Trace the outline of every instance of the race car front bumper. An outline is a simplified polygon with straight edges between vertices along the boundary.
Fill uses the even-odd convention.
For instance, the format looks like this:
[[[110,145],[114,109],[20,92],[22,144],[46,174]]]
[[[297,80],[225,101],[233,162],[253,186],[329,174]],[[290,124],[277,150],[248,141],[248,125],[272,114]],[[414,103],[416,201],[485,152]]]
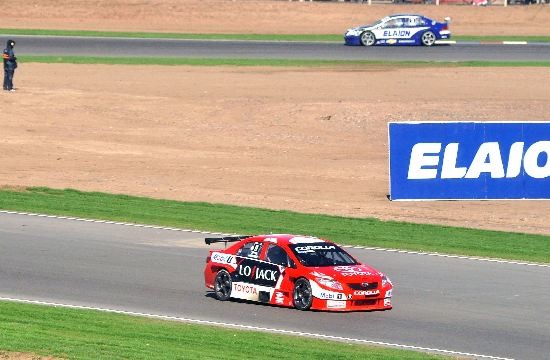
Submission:
[[[387,310],[392,309],[392,303],[391,298],[374,298],[368,299],[346,300],[327,300],[314,298],[311,309],[330,311],[348,312],[353,311],[364,311]]]
[[[345,45],[352,46],[358,46],[362,45],[360,40],[360,36],[350,35],[344,35]]]

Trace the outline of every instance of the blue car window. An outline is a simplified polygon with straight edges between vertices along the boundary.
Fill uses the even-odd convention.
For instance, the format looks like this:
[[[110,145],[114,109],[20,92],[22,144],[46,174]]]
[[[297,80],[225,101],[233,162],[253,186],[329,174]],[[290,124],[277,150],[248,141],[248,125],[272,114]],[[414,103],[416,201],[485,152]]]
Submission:
[[[405,27],[408,22],[408,19],[406,18],[398,18],[395,23],[395,27],[400,28]]]
[[[418,18],[408,18],[407,17],[405,26],[408,27],[414,27],[419,26],[418,23]]]

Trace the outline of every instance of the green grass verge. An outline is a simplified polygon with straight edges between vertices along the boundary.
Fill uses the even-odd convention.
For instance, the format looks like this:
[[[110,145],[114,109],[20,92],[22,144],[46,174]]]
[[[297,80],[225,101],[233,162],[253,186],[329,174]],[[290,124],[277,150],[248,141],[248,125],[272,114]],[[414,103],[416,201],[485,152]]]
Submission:
[[[346,29],[342,29],[342,34],[205,34],[183,33],[134,32],[93,31],[77,30],[56,30],[34,29],[5,29],[0,29],[0,34],[11,35],[23,35],[70,36],[97,37],[148,38],[206,40],[245,40],[268,41],[298,41],[317,42],[321,41],[330,42],[343,42],[343,34]],[[517,41],[540,42],[550,42],[550,36],[498,36],[494,35],[482,36],[468,36],[458,35],[453,37],[453,40],[460,41]]]
[[[370,246],[488,257],[550,263],[550,236],[490,231],[452,227],[377,220],[372,218],[352,218],[315,214],[311,214],[196,202],[185,202],[72,190],[59,190],[40,187],[35,187],[20,191],[6,189],[0,190],[0,208],[2,209],[121,221],[242,234],[289,233],[312,235],[322,237],[344,244]]]
[[[246,59],[214,58],[150,57],[108,57],[86,56],[37,56],[23,55],[18,57],[21,63],[62,63],[85,64],[130,65],[152,65],[175,66],[179,65],[200,66],[261,66],[284,67],[365,67],[372,66],[393,68],[397,66],[402,67],[514,67],[550,67],[550,60],[546,61],[457,61],[453,62],[445,61],[391,61],[369,60],[357,61],[347,60],[279,59]]]
[[[0,349],[9,351],[26,352],[72,359],[262,359],[386,359],[443,359],[447,357],[394,349],[342,343],[258,332],[238,330],[168,321],[153,320],[145,318],[95,311],[70,309],[5,302],[0,301]]]

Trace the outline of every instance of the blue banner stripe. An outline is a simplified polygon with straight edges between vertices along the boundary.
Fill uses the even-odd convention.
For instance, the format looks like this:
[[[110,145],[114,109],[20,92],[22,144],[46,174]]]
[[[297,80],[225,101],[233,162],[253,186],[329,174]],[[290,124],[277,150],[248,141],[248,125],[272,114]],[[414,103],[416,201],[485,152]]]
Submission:
[[[550,199],[550,122],[424,122],[422,123],[389,123],[390,169],[390,199],[395,200],[440,200],[505,199]]]

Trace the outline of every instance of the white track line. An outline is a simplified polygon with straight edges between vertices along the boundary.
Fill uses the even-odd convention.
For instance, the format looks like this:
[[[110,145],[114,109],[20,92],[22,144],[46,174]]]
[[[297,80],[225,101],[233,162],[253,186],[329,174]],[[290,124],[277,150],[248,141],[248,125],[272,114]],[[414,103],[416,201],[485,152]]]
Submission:
[[[404,254],[427,256],[432,256],[446,258],[461,259],[497,263],[535,267],[550,268],[550,264],[546,264],[499,259],[447,254],[439,253],[432,253],[397,249],[374,247],[347,245],[340,245],[343,247],[375,251],[392,252]],[[189,229],[184,229],[151,225],[140,224],[102,220],[87,219],[74,217],[50,215],[15,211],[4,210],[0,210],[0,213],[51,218],[86,222],[99,223],[127,226],[148,228],[171,231],[184,232],[189,232],[210,235],[232,236],[237,234],[231,234],[215,232],[211,232]]]
[[[416,251],[403,250],[397,249],[393,249],[374,247],[359,246],[349,245],[341,245],[342,247],[349,248],[378,251],[399,253],[406,254],[427,256],[431,256],[447,258],[462,259],[479,261],[497,263],[537,267],[550,268],[550,264],[546,264],[527,262],[516,261],[500,259],[468,256],[447,254],[439,253],[431,253]]]
[[[188,232],[204,234],[211,235],[221,235],[225,236],[236,235],[216,232],[210,232],[191,229],[185,229],[151,225],[131,223],[111,221],[107,220],[100,220],[83,218],[64,216],[51,215],[34,213],[23,212],[4,210],[0,210],[0,213],[21,215],[39,217],[52,218],[57,219],[79,221],[84,222],[101,223],[106,224],[127,226],[148,228],[162,230],[182,232]]]
[[[382,346],[419,351],[438,353],[450,355],[465,356],[482,359],[507,360],[512,360],[514,359],[492,356],[441,349],[399,344],[362,339],[344,337],[322,334],[280,329],[261,327],[231,323],[212,321],[172,316],[137,312],[88,306],[74,305],[33,300],[4,297],[0,297],[0,300],[14,302],[39,305],[51,306],[84,310],[94,310],[103,312],[120,314],[166,320],[176,321],[206,325],[218,326],[257,331],[316,338],[321,339],[350,342]]]
[[[457,42],[453,40],[436,40],[435,44],[447,45],[452,44],[456,44]]]
[[[502,41],[502,44],[505,45],[527,45],[527,41]]]

